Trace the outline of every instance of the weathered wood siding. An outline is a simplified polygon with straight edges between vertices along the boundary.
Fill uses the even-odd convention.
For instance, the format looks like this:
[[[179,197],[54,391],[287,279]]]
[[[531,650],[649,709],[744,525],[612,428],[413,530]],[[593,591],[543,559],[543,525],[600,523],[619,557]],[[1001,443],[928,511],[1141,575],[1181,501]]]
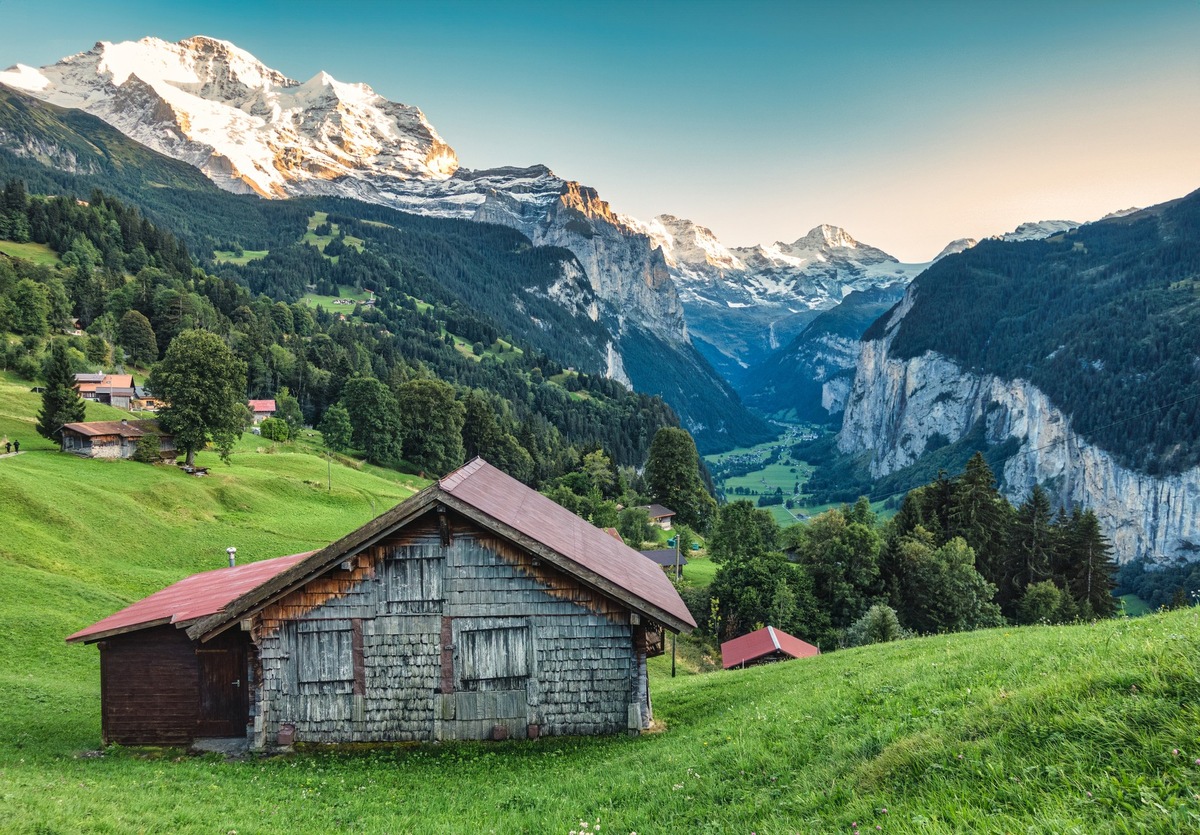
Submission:
[[[166,625],[108,638],[100,643],[102,695],[102,734],[105,742],[131,745],[146,744],[165,745],[190,743],[194,738],[197,726],[199,681],[195,645],[182,630]]]
[[[258,645],[260,692],[255,714],[258,744],[271,744],[282,722],[296,725],[298,740],[325,742],[491,738],[499,726],[509,738],[525,737],[531,724],[541,734],[584,734],[614,732],[644,726],[649,704],[629,613],[619,605],[457,517],[451,520],[447,544],[432,514],[260,612],[252,632]]]

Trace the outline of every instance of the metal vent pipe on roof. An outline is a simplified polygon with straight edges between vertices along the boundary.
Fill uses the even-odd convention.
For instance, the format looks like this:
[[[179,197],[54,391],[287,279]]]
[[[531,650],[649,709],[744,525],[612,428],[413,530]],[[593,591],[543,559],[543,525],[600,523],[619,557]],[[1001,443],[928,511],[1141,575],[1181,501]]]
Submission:
[[[226,549],[228,555],[229,565],[230,568],[235,567],[235,557],[237,549],[231,546]]]

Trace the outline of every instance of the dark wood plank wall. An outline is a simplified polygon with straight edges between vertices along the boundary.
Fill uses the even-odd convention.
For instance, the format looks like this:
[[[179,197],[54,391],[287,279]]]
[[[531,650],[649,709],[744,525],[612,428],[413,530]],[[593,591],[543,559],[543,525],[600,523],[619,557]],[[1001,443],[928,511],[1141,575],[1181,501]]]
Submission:
[[[195,734],[198,711],[198,669],[194,644],[183,631],[167,625],[111,637],[100,643],[103,736],[105,743],[174,745],[191,743]]]
[[[348,565],[292,593],[259,615],[253,632],[259,647],[261,686],[257,725],[259,744],[272,742],[281,723],[295,724],[300,741],[377,741],[489,737],[498,724],[509,737],[523,737],[531,724],[543,734],[605,733],[643,726],[649,703],[626,609],[457,517],[450,519],[451,542],[445,546],[434,513],[357,556]],[[444,674],[443,661],[453,664],[454,676]]]

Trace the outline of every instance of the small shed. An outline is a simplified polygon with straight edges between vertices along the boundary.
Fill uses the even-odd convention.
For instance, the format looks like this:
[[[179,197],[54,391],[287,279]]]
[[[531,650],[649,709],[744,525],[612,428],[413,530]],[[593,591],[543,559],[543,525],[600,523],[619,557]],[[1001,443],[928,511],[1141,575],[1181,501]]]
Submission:
[[[659,504],[652,504],[647,506],[643,506],[642,509],[646,510],[652,522],[664,530],[671,530],[673,517],[676,515],[674,511]]]
[[[264,399],[262,400],[249,400],[248,405],[253,415],[253,421],[256,426],[268,418],[273,417],[276,411],[276,401],[273,399]]]
[[[772,626],[768,626],[721,644],[722,663],[725,669],[751,666],[819,655],[819,648]]]
[[[655,563],[478,458],[321,551],[194,575],[67,638],[69,642],[100,643],[104,740],[126,744],[185,742],[204,736],[244,737],[259,750],[286,738],[323,743],[512,738],[635,731],[649,727],[651,708],[646,659],[662,652],[664,630],[689,632],[696,624],[674,588]]]
[[[122,420],[117,421],[97,421],[65,424],[60,430],[62,451],[92,458],[129,459],[136,451],[140,440],[145,434],[156,433],[159,437],[159,455],[164,460],[173,460],[177,454],[173,436],[162,432],[155,420]]]

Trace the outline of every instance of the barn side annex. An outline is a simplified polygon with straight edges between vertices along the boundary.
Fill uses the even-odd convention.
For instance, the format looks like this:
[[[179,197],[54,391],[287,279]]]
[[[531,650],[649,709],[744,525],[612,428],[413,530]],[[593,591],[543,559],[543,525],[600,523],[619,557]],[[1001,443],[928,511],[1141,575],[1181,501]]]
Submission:
[[[66,638],[100,645],[102,730],[106,743],[182,745],[203,737],[247,737],[255,749],[269,748],[293,735],[296,741],[327,743],[509,738],[636,731],[649,727],[652,712],[645,659],[661,652],[663,631],[690,631],[696,623],[657,564],[478,458],[320,551],[207,572],[183,580]]]

